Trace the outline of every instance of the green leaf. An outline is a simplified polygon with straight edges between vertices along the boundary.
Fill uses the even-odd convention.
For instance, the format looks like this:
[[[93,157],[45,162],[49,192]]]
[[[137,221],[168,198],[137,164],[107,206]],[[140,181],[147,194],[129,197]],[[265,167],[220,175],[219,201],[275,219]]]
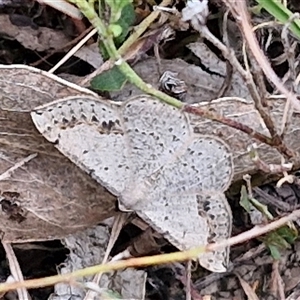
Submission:
[[[293,14],[290,10],[277,0],[256,0],[256,2],[260,4],[262,8],[263,8],[267,11],[278,20],[284,24],[288,22],[289,19]],[[291,23],[289,27],[292,32],[300,39],[300,20],[298,19],[297,19],[292,22]]]
[[[114,42],[117,48],[120,46],[125,39],[131,27],[135,22],[135,18],[136,18],[135,12],[133,4],[129,3],[122,9],[121,16],[118,21],[114,23],[110,23],[109,27],[114,36]],[[105,60],[109,59],[109,56],[106,50],[102,41],[100,39],[99,44],[99,48],[103,58]]]
[[[270,220],[272,220],[274,219],[270,212],[269,213],[268,208],[267,206],[262,204],[254,198],[249,198],[247,191],[245,186],[242,186],[241,191],[240,201],[239,204],[250,214],[253,209],[253,207],[259,211]]]
[[[122,297],[119,293],[112,291],[106,291],[106,292],[102,294],[103,300],[111,300],[122,299]]]
[[[113,34],[114,37],[117,37],[121,35],[122,34],[122,30],[123,30],[121,26],[117,24],[111,24],[110,26],[109,24],[109,29]]]
[[[276,259],[280,259],[280,251],[290,247],[290,245],[276,232],[270,232],[265,236],[260,238],[260,240],[262,240],[269,249],[273,258]]]
[[[99,40],[98,44],[99,50],[101,54],[104,61],[109,59],[110,57],[107,51],[103,42],[104,41]]]
[[[251,211],[251,204],[249,200],[247,191],[245,186],[242,186],[241,191],[240,201],[239,203],[246,211],[246,212],[250,213]]]
[[[298,232],[295,227],[291,227],[286,225],[287,226],[280,227],[282,228],[277,229],[278,234],[284,238],[289,244],[293,244],[297,238],[298,236]]]
[[[277,247],[272,245],[268,245],[268,247],[270,251],[271,255],[274,258],[272,259],[279,260],[281,257],[280,253]]]
[[[124,8],[132,3],[132,0],[106,0],[106,2],[110,7],[111,10],[110,23],[111,24],[117,23],[121,17],[123,9]]]
[[[259,16],[257,15],[261,15],[262,6],[259,4],[254,6],[253,6],[249,8],[249,12],[251,12],[253,14]]]
[[[131,0],[114,0],[115,2],[116,7],[120,10],[124,10],[122,9],[129,4],[132,4],[133,1]],[[109,1],[111,0],[107,0]]]
[[[122,29],[122,33],[114,40],[116,45],[118,46],[123,42],[127,35],[129,31],[131,26],[134,24],[136,16],[135,14],[134,7],[132,4],[128,4],[123,8],[121,16],[117,23]]]
[[[91,84],[92,89],[96,90],[105,91],[117,91],[122,89],[125,84],[127,80],[125,76],[123,74],[117,67],[118,66],[114,66],[113,68],[104,72],[92,79]]]
[[[264,242],[265,244],[269,249],[273,258],[275,259],[279,259],[280,257],[280,250],[284,250],[290,248],[291,244],[295,241],[298,236],[298,233],[294,226],[291,227],[287,225],[286,225],[274,231],[270,232],[264,236],[258,239]]]
[[[266,235],[265,242],[266,244],[275,246],[280,249],[282,249],[282,250],[290,247],[290,245],[279,233],[277,229],[275,232],[271,232]]]

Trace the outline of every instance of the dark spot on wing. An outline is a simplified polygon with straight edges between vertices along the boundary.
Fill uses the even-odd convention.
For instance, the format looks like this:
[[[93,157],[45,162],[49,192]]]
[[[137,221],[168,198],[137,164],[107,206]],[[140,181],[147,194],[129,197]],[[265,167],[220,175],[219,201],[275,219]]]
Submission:
[[[99,123],[99,121],[95,115],[93,115],[91,119],[91,121],[95,123]]]

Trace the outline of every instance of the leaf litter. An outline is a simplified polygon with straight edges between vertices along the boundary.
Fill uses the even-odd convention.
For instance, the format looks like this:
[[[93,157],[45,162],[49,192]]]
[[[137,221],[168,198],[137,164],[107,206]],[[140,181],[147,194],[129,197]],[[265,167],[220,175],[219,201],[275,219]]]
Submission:
[[[237,284],[236,278],[234,275],[226,274],[221,278],[216,278],[216,274],[210,274],[201,278],[203,279],[193,278],[194,286],[200,291],[202,295],[212,295],[213,299],[230,299],[235,297],[239,299],[246,299],[244,293],[251,297],[250,293],[258,293],[260,299],[267,299],[268,282],[271,286],[272,281],[271,280],[272,275],[269,269],[274,263],[269,254],[266,250],[260,250],[259,255],[254,253],[251,259],[243,260],[242,257],[249,253],[251,254],[259,245],[258,241],[250,241],[246,244],[233,249],[232,260],[235,268],[235,272],[239,272],[240,281],[244,287],[244,292],[240,289]],[[30,151],[23,146],[27,144],[26,143],[18,150],[10,153],[11,148],[6,145],[3,146],[6,156],[2,159],[5,164],[2,168],[6,170],[17,163],[21,163],[22,171],[16,178],[14,178],[15,174],[19,172],[19,169],[9,175],[12,179],[16,182],[20,181],[20,177],[22,180],[26,174],[26,170],[27,164],[22,165],[22,160],[26,159],[33,149],[40,154],[43,147],[42,139],[38,139],[32,132],[33,128],[29,130],[30,126],[27,126],[29,119],[25,117],[23,117],[17,120],[8,113],[4,113],[3,117],[8,120],[9,128],[12,128],[15,133],[20,134],[23,123],[27,125],[24,127],[28,130],[33,138],[30,147]],[[288,294],[297,292],[297,287],[298,283],[296,274],[299,270],[297,265],[299,246],[297,240],[292,249],[288,249],[281,253],[280,261],[277,267],[277,273],[282,277],[284,290],[287,296]],[[202,75],[196,75],[203,78],[204,74],[207,78],[207,82],[202,82],[202,86],[196,86],[194,91],[200,91],[200,92],[197,98],[190,98],[193,100],[187,100],[190,102],[199,102],[196,100],[201,99],[210,100],[215,98],[215,91],[219,89],[220,86],[216,88],[215,84],[221,82],[220,78],[224,75],[224,66],[222,72],[220,72],[221,76],[217,77],[219,75],[208,73],[206,67]],[[32,221],[31,217],[32,207],[28,209],[29,213],[27,213],[22,210],[17,210],[15,205],[19,206],[20,200],[24,199],[22,196],[23,191],[20,186],[21,191],[20,195],[4,193],[3,205],[7,201],[12,205],[6,208],[6,213],[10,211],[9,222],[17,222],[23,218],[24,216]],[[284,184],[284,188],[290,195],[282,194],[276,189],[275,185],[269,184],[262,188],[266,190],[268,194],[273,197],[277,197],[278,202],[288,200],[293,203],[291,205],[291,209],[298,205],[299,194],[295,185]],[[242,212],[242,210],[236,203],[236,198],[231,196],[232,200],[231,203],[233,207],[237,206],[234,214],[234,233],[238,233],[240,229],[249,226],[249,220],[247,220],[247,214]],[[141,68],[144,69],[142,77],[148,82],[152,80],[151,78],[147,78],[147,74],[156,74],[155,66],[151,69],[149,69],[151,65],[150,61],[140,63]],[[234,97],[238,95],[243,98],[247,98],[247,94],[238,94],[241,90],[244,92],[240,87],[244,85],[239,81],[234,81],[232,88],[236,90],[231,92],[227,95]],[[261,278],[262,274],[265,274],[265,284],[266,290],[264,290],[262,286],[258,285],[255,289],[253,283]],[[54,99],[45,99],[45,95],[50,95],[47,92],[48,87],[46,86],[42,92],[44,101],[49,102]],[[43,178],[39,172],[32,179],[28,180],[30,184],[33,182],[37,182],[37,179]],[[10,191],[11,185],[9,181],[6,186],[4,181],[3,185],[0,189],[6,191],[6,190]],[[21,139],[17,141],[13,139],[8,143],[15,145],[23,144]],[[159,74],[152,76],[154,85],[157,84],[159,79]],[[123,96],[127,94],[132,94],[135,89],[129,88],[126,92],[126,86],[125,88]],[[29,172],[33,174],[40,169],[33,165]],[[50,159],[47,159],[46,169],[50,168],[53,164]],[[52,97],[56,98],[60,91],[55,89],[50,94],[54,93]],[[30,240],[30,234],[33,235],[33,240],[38,240],[36,233],[29,232],[28,235]],[[23,37],[19,42],[23,39],[25,47],[32,50],[31,46],[25,43],[26,38]],[[46,151],[51,153],[55,150],[46,145]],[[58,152],[52,155],[57,164],[57,157],[60,157]],[[31,81],[31,85],[35,84],[38,85],[38,81],[35,83],[32,79],[32,74],[30,74]],[[22,107],[24,110],[29,112],[34,105],[27,108]],[[43,50],[39,49],[34,49],[40,51],[49,51],[47,45]],[[216,7],[220,7],[220,3],[214,0]],[[212,69],[214,73],[218,73],[220,69]],[[206,95],[206,90],[210,90],[211,94]],[[16,238],[13,234],[13,237],[7,240],[13,240]],[[165,285],[168,285],[168,281],[164,277],[163,280],[166,280]],[[19,108],[14,106],[15,113]],[[44,232],[40,232],[40,236],[44,236]],[[68,206],[63,205],[63,209],[68,208]],[[159,267],[154,271],[159,273]],[[55,190],[55,195],[50,198],[55,199],[56,192]],[[14,58],[10,58],[11,62],[14,62]],[[190,97],[190,93],[191,89],[189,89],[188,97]],[[34,158],[29,164],[37,160]],[[50,178],[46,173],[46,180]],[[195,83],[191,83],[190,86],[195,86]],[[187,84],[189,84],[188,80],[184,78]],[[61,175],[65,176],[66,173],[62,172]],[[29,202],[27,203],[32,204],[32,198]],[[187,78],[193,81],[193,78],[188,78],[188,75]],[[66,175],[70,176],[71,171]],[[210,285],[204,282],[209,282],[210,279]],[[271,293],[274,293],[270,286]],[[201,44],[197,47],[201,49]],[[192,65],[186,65],[186,67],[190,67]],[[114,96],[118,101],[118,96]],[[7,163],[9,157],[10,164]],[[74,175],[74,179],[79,178]],[[197,60],[194,56],[194,61],[198,61]],[[38,208],[35,204],[34,209]],[[16,37],[12,36],[10,37],[13,39]],[[26,192],[28,189],[27,184],[26,187]],[[17,227],[19,231],[21,226]],[[25,31],[27,34],[30,30]],[[206,64],[204,61],[201,65]],[[272,205],[269,204],[270,206],[272,211]],[[195,68],[193,64],[191,68]],[[2,85],[1,89],[5,89]],[[123,95],[121,91],[119,95]],[[39,190],[35,189],[35,193]],[[262,201],[259,197],[258,201]],[[57,222],[53,225],[57,226]],[[148,277],[148,281],[152,279]],[[205,55],[206,59],[209,56]],[[113,214],[113,209],[110,210]],[[53,220],[53,217],[48,218]],[[24,239],[23,234],[21,239]],[[201,52],[199,56],[201,59]],[[254,294],[251,296],[255,298]],[[178,71],[173,69],[172,71]],[[12,124],[15,127],[11,127]],[[238,263],[235,263],[235,259]],[[198,276],[195,273],[194,276]],[[267,47],[275,46],[273,45]],[[31,93],[29,97],[31,98]],[[19,115],[21,116],[21,111]],[[33,46],[35,48],[34,43]]]

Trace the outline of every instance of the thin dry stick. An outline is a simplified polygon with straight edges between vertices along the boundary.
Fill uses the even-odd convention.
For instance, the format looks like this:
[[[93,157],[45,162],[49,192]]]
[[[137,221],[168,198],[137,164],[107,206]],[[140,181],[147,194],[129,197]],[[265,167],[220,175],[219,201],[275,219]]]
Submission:
[[[286,98],[290,100],[295,109],[300,110],[300,103],[295,94],[287,90],[282,83],[272,68],[270,64],[265,56],[259,46],[256,38],[253,32],[249,22],[249,16],[247,12],[246,2],[241,0],[236,1],[228,0],[222,0],[230,9],[238,24],[241,27],[244,37],[247,41],[249,47],[258,63],[263,70],[266,76],[277,88],[280,92],[286,96]]]
[[[203,253],[203,246],[189,250],[167,254],[157,255],[138,258],[133,258],[126,260],[112,262],[102,265],[87,268],[70,273],[61,275],[57,275],[40,279],[33,279],[22,282],[6,283],[0,284],[0,292],[8,291],[23,287],[28,288],[35,288],[48,286],[56,284],[60,282],[70,282],[78,277],[89,276],[101,272],[108,272],[130,267],[140,267],[160,264],[164,264],[177,261],[183,261],[196,258]],[[274,230],[285,225],[286,223],[300,219],[300,210],[296,210],[288,215],[263,226],[256,226],[252,229],[229,239],[216,243],[207,245],[205,250],[213,251],[244,242],[262,235]]]
[[[243,68],[237,59],[234,53],[212,34],[206,26],[199,24],[197,28],[195,27],[201,34],[205,38],[217,47],[222,53],[225,58],[232,63],[232,64],[242,77],[244,80],[253,99],[256,108],[263,120],[266,126],[270,133],[272,138],[270,139],[271,143],[270,145],[276,148],[280,153],[285,155],[288,157],[292,157],[296,154],[292,150],[288,149],[280,135],[277,132],[276,128],[272,119],[268,111],[266,111],[262,104],[261,97],[257,90],[256,86],[253,80],[251,73]],[[240,128],[239,129],[253,137],[255,135],[260,139],[260,135],[256,132],[249,128],[242,128],[245,126],[243,124],[239,124]],[[191,113],[204,116],[202,112],[185,107],[184,110]],[[227,120],[227,125],[233,127],[233,120]],[[209,111],[204,115],[209,118]],[[218,121],[217,119],[211,119]],[[238,124],[234,124],[235,127]],[[247,132],[243,130],[247,130]]]
[[[112,249],[116,241],[119,236],[121,230],[126,222],[128,218],[128,214],[124,213],[118,213],[116,217],[115,216],[114,221],[112,229],[111,234],[103,260],[102,259],[102,264],[108,263],[108,259]],[[97,296],[95,291],[89,290],[86,294],[84,300],[87,300],[92,299]],[[103,273],[100,273],[96,274],[93,280],[93,284],[94,283],[98,286],[100,282]]]
[[[292,221],[294,221],[300,218],[300,210],[296,210],[290,214],[270,223],[262,226],[258,225],[247,231],[229,239],[214,244],[210,244],[206,247],[208,251],[215,251],[215,250],[245,242],[256,237],[263,235],[278,228],[283,226],[288,223]]]
[[[251,60],[252,66],[252,73],[250,70],[249,60],[248,58],[249,54],[247,53],[245,40],[243,40],[242,50],[244,63],[246,71],[253,75],[253,80],[257,86],[260,97],[259,101],[260,105],[255,107],[258,108],[262,107],[267,110],[269,110],[267,112],[268,116],[270,114],[268,105],[267,104],[266,99],[268,94],[267,91],[264,81],[263,74],[260,67],[259,66],[255,60]],[[253,54],[249,57],[252,58]]]
[[[267,144],[277,149],[281,153],[288,157],[292,157],[295,155],[293,151],[286,147],[286,145],[282,143],[278,143],[278,141],[264,135],[254,130],[248,126],[244,124],[237,122],[236,121],[217,114],[215,112],[201,109],[201,108],[189,105],[184,105],[183,110],[188,113],[192,113],[192,114],[207,118],[211,120],[216,121],[223,124],[231,127],[241,131],[258,140],[263,143]]]
[[[222,53],[225,58],[229,61],[242,77],[247,86],[250,93],[253,99],[256,108],[261,116],[273,139],[275,139],[277,143],[282,143],[282,141],[278,135],[275,127],[273,122],[268,113],[267,113],[262,105],[260,95],[253,80],[251,73],[245,70],[241,65],[237,59],[233,51],[227,47],[212,34],[206,26],[202,26],[198,29],[202,36],[215,45]]]
[[[217,98],[220,98],[225,95],[226,92],[230,89],[233,75],[233,68],[231,63],[227,60],[226,61],[226,75],[221,87],[219,91],[218,90]],[[229,47],[230,43],[229,44],[228,31],[228,19],[229,9],[227,9],[227,10],[224,14],[221,27],[222,29],[223,40],[226,46]]]
[[[24,278],[19,264],[12,247],[10,243],[7,243],[2,241],[2,244],[4,249],[6,253],[7,261],[8,259],[10,271],[15,281],[19,281],[20,282],[24,281]],[[30,297],[26,288],[19,288],[18,290],[17,288],[18,297],[19,299],[26,300],[31,300],[31,297]]]
[[[289,32],[289,28],[291,24],[294,20],[299,18],[299,14],[297,13],[291,16],[288,21],[283,27],[281,34],[281,38],[284,48],[284,55],[285,55],[288,62],[289,67],[290,77],[294,83],[296,76],[296,71],[295,66],[296,68],[295,57],[295,48],[298,42],[294,42],[292,46],[289,39],[290,35]],[[293,86],[294,91],[295,93],[295,86]]]
[[[241,286],[247,297],[247,299],[252,300],[259,300],[259,299],[252,287],[238,274],[236,272],[235,276],[236,275],[241,285]]]
[[[284,283],[281,277],[279,270],[279,260],[276,260],[273,262],[272,269],[271,285],[270,289],[275,298],[279,296],[278,300],[285,300],[284,285]]]
[[[261,104],[265,110],[267,110],[268,115],[269,113],[269,107],[266,100],[267,100],[268,94],[264,78],[264,75],[260,67],[256,61],[253,57],[252,53],[250,53],[251,65],[252,63],[251,73],[253,77],[253,79],[258,88],[258,91],[260,96],[260,100]]]
[[[257,167],[260,170],[267,174],[276,174],[283,173],[289,171],[291,171],[293,167],[293,163],[285,163],[283,159],[282,158],[281,164],[268,164],[262,160],[260,158],[257,151],[257,145],[255,144],[251,144],[253,145],[249,145],[247,149],[250,157],[253,162]]]
[[[82,39],[90,32],[93,30],[93,27],[91,26],[85,30],[78,36],[71,41],[64,45],[60,48],[52,51],[46,55],[44,56],[39,56],[42,58],[29,65],[33,67],[34,67],[39,65],[41,62],[45,62],[49,64],[51,63],[47,62],[47,59],[56,53],[60,51],[63,51],[68,49],[75,45]]]
[[[245,71],[237,59],[233,51],[229,49],[212,34],[206,26],[200,25],[198,29],[202,36],[215,45],[222,53],[225,58],[232,63],[232,64],[243,78],[253,99],[256,108],[264,122],[271,136],[271,146],[276,148],[279,152],[289,158],[295,156],[295,153],[287,147],[283,141],[282,137],[278,134],[276,128],[272,119],[269,113],[265,109],[262,104],[261,98],[258,92],[250,72]],[[252,130],[252,133],[258,134],[257,133]]]
[[[10,177],[11,174],[17,169],[23,166],[23,165],[31,160],[37,156],[37,153],[34,153],[21,160],[21,161],[17,163],[6,171],[1,174],[0,176],[0,180],[5,180]]]
[[[246,6],[245,1],[235,1],[223,0],[224,3],[230,8],[232,13],[236,19],[237,23],[241,28],[245,39],[248,43],[248,45],[254,57],[264,72],[267,77],[274,83],[278,90],[286,96],[287,100],[287,104],[286,109],[289,109],[289,101],[293,106],[293,107],[299,110],[300,108],[300,103],[294,93],[287,90],[282,83],[270,65],[267,59],[260,48],[257,41],[250,24]],[[278,144],[283,144],[283,137],[281,134],[277,134],[277,132],[274,136],[270,130],[271,134]],[[266,124],[269,130],[270,129],[266,122]],[[285,122],[285,119],[282,120]]]
[[[58,62],[55,66],[48,71],[49,73],[53,73],[61,66],[72,56],[88,41],[91,37],[97,33],[97,29],[93,29],[75,46]]]
[[[266,98],[267,98],[269,93],[268,92],[266,86],[265,80],[264,79],[264,75],[262,70],[255,59],[253,59],[253,55],[250,51],[251,54],[250,57],[252,65],[252,73],[254,78],[253,78],[258,88],[260,95],[262,104],[266,109],[268,106],[266,102]],[[246,48],[245,40],[243,38],[243,47]],[[253,28],[254,31],[258,29],[258,27],[255,28],[257,29]]]
[[[192,282],[191,277],[191,271],[192,261],[190,260],[188,260],[186,264],[185,272],[186,280],[186,300],[192,300],[191,289]]]

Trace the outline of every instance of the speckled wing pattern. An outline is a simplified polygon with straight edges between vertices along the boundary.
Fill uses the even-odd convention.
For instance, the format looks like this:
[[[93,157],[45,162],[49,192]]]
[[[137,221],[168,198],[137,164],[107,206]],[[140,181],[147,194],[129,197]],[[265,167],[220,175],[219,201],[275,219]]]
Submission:
[[[233,172],[232,154],[226,144],[218,138],[194,133],[186,113],[146,95],[132,98],[120,104],[89,97],[73,97],[59,100],[35,109],[31,115],[37,129],[50,141],[57,143],[56,147],[73,162],[87,172],[96,180],[119,198],[119,202],[121,210],[132,210],[167,238],[172,243],[182,250],[228,238],[231,233],[231,212],[224,193],[232,180]],[[200,265],[214,272],[222,272],[226,270],[230,250],[226,248],[199,256]]]
[[[109,191],[118,196],[124,188],[124,184],[130,179],[124,177],[129,176],[127,158],[126,153],[128,148],[125,144],[124,133],[121,127],[120,122],[119,108],[106,101],[101,101],[91,97],[71,97],[53,102],[38,109],[32,113],[32,118],[38,130],[51,142],[56,143],[57,148],[66,156],[77,165],[92,176],[96,180],[105,186]]]

